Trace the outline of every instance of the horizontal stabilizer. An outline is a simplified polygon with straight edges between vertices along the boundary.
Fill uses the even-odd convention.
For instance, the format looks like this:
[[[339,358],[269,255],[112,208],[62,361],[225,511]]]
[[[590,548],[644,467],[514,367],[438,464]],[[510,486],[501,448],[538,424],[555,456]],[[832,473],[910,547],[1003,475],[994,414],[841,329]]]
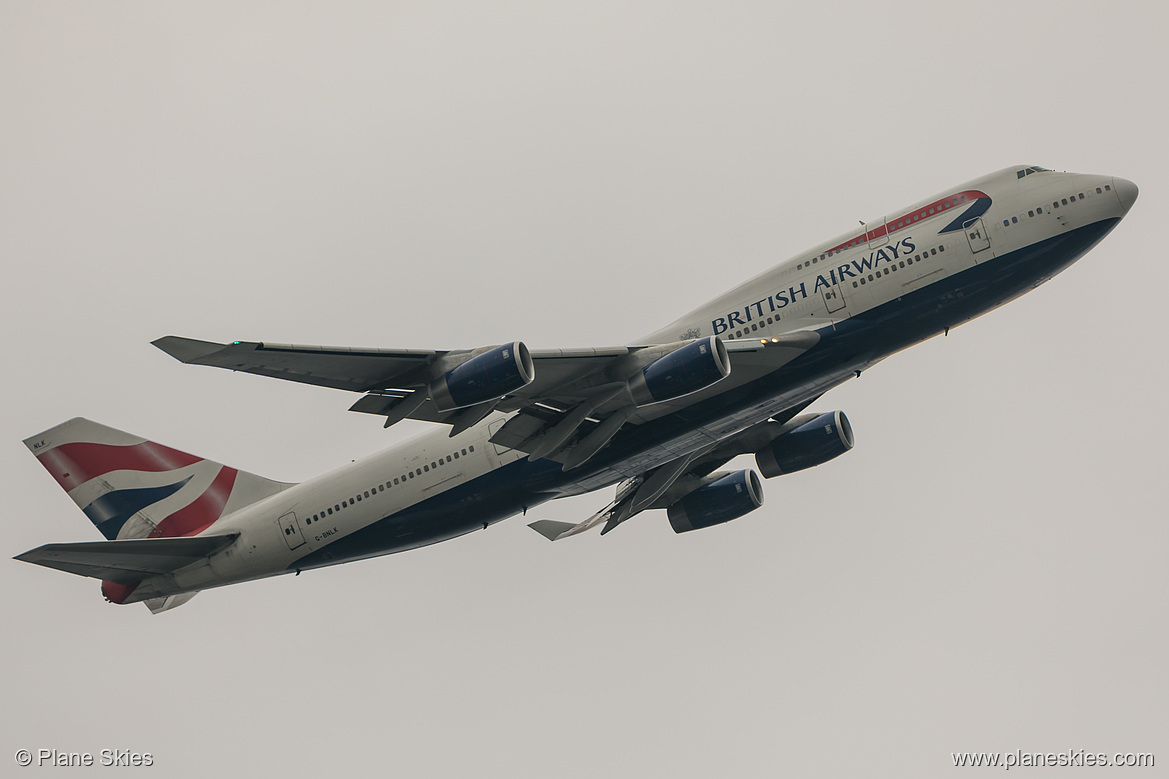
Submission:
[[[73,543],[47,544],[19,555],[15,559],[37,564],[66,572],[120,584],[132,584],[153,576],[171,573],[207,557],[231,544],[240,534],[234,533],[225,535],[164,538],[153,538]]]
[[[531,528],[550,540],[554,541],[567,532],[577,526],[572,523],[562,522],[550,520],[540,520],[529,524]]]

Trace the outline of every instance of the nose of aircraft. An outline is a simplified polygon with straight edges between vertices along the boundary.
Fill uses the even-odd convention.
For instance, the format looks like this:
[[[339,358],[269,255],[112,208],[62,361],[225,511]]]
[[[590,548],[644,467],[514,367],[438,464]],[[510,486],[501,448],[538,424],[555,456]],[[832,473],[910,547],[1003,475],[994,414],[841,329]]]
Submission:
[[[1120,202],[1122,207],[1126,213],[1130,210],[1138,196],[1139,191],[1137,185],[1130,181],[1119,177],[1113,177],[1113,188]]]

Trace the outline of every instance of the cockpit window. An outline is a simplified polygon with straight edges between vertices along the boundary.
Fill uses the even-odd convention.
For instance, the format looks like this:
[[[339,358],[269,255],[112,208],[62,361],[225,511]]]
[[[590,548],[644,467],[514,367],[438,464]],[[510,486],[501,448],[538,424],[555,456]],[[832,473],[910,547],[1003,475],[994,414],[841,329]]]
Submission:
[[[1033,166],[1025,169],[1017,171],[1017,178],[1021,179],[1033,173],[1044,172],[1049,172],[1050,169],[1042,168],[1044,167]]]

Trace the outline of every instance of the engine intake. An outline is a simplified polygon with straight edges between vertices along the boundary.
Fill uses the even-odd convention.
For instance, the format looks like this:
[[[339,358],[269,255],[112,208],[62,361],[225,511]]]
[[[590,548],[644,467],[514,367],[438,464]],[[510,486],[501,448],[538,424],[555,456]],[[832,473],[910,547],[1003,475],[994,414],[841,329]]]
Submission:
[[[731,521],[763,505],[763,492],[759,477],[753,470],[742,470],[721,476],[690,493],[668,508],[668,518],[675,533],[683,533]]]
[[[770,444],[755,454],[756,463],[766,479],[820,465],[850,450],[855,443],[850,423],[842,411],[833,411],[822,415],[781,435]]]
[[[534,379],[534,366],[528,349],[522,342],[517,341],[489,349],[459,365],[429,385],[429,394],[437,409],[444,412],[475,405],[495,399],[526,386]]]
[[[725,345],[715,335],[683,346],[659,358],[646,367],[629,381],[630,392],[636,404],[642,406],[673,399],[704,389],[725,378],[730,374],[731,366]]]

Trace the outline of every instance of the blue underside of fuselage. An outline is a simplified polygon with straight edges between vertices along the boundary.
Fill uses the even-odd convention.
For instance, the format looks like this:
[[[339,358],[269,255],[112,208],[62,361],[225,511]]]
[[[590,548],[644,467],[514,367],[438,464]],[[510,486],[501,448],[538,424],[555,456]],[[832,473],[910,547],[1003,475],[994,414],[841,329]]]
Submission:
[[[999,256],[820,330],[821,340],[816,347],[772,374],[717,395],[674,414],[623,430],[605,449],[582,467],[564,474],[558,462],[521,459],[387,517],[303,557],[288,569],[301,570],[421,547],[471,532],[569,492],[576,482],[610,470],[613,483],[622,478],[618,465],[694,428],[738,414],[767,400],[805,386],[814,387],[823,377],[861,369],[889,355],[978,316],[1016,298],[1062,271],[1098,243],[1121,220],[1113,218],[1080,228],[1005,255]],[[804,401],[819,393],[813,389]]]

